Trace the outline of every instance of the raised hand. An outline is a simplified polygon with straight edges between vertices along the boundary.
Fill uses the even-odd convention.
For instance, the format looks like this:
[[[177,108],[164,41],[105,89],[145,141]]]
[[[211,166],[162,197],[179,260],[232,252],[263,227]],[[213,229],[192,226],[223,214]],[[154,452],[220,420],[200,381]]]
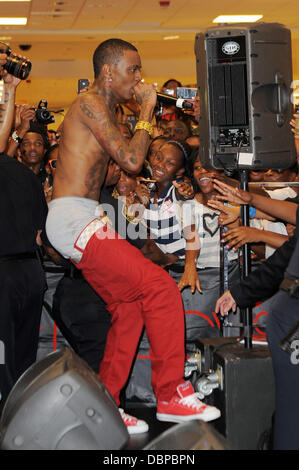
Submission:
[[[229,290],[228,290],[217,300],[215,308],[215,312],[216,314],[220,313],[222,317],[223,316],[227,315],[231,309],[234,313],[235,312],[237,307],[236,303]]]
[[[2,68],[2,69],[0,72],[0,73],[2,76],[7,89],[12,88],[16,88],[19,84],[21,81],[21,79],[16,77],[13,75],[9,74],[6,70]],[[16,57],[25,61],[27,61],[27,58],[23,56],[19,55],[13,55]],[[3,56],[7,57],[6,54],[0,54],[0,65],[4,65],[1,62],[1,56]],[[6,59],[4,62],[5,65],[6,61]],[[3,57],[2,60],[3,62]]]
[[[137,196],[141,203],[147,206],[149,202],[150,198],[150,191],[147,185],[147,183],[155,183],[155,180],[151,180],[139,177],[137,177],[136,182],[137,180],[137,184],[135,190]]]
[[[26,107],[23,108],[20,113],[20,124],[18,128],[18,130],[26,132],[29,130],[30,126],[30,121],[35,119],[35,110],[26,106]]]
[[[153,85],[145,83],[140,82],[134,87],[135,97],[136,95],[136,100],[140,105],[147,104],[153,107],[155,107],[157,99],[157,96],[156,91]]]
[[[249,192],[241,190],[241,189],[233,187],[217,179],[214,179],[213,182],[215,189],[220,193],[216,197],[216,199],[225,201],[230,202],[234,204],[251,204],[252,200],[252,196]]]
[[[193,199],[195,194],[192,186],[191,183],[187,182],[188,181],[178,182],[174,181],[172,182],[176,189],[179,195],[183,199]]]
[[[211,199],[207,204],[210,207],[216,210],[221,212],[218,217],[218,221],[219,225],[227,225],[232,223],[236,221],[238,218],[240,214],[240,207],[238,206],[236,207],[226,206],[220,201]]]
[[[9,74],[4,68],[2,72],[1,72],[6,89],[12,88],[16,88],[19,84],[21,81],[22,80],[10,74]]]
[[[261,242],[261,237],[262,231],[256,228],[244,226],[240,226],[232,229],[230,229],[226,232],[222,240],[224,243],[228,244],[229,248],[239,249],[241,247],[245,244],[250,243],[257,243]]]

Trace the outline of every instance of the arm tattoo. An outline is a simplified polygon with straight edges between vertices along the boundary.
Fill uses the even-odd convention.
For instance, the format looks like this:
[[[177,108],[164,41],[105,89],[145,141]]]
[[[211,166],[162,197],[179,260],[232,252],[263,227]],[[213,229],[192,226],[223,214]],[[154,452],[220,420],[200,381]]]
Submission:
[[[96,109],[93,103],[88,102],[88,101],[85,96],[80,102],[80,108],[83,113],[90,119],[100,122],[105,122],[106,120],[103,115],[103,111],[101,109],[100,111]]]
[[[82,111],[88,118],[96,120],[99,120],[100,114],[99,112],[95,113],[87,104],[83,102],[83,104],[81,101],[80,106],[80,107]]]
[[[7,106],[5,105],[0,105],[0,122],[1,124],[4,123],[6,111],[7,110]]]
[[[149,140],[147,133],[142,134],[142,133],[135,137],[135,142],[134,149],[130,148],[124,148],[124,141],[118,129],[118,124],[116,120],[116,117],[112,111],[107,108],[101,109],[100,104],[94,103],[94,98],[85,96],[80,101],[80,108],[84,115],[90,119],[97,122],[97,132],[101,132],[103,141],[101,145],[105,146],[104,140],[113,144],[114,149],[117,149],[118,158],[112,157],[117,160],[118,160],[122,168],[127,168],[127,164],[136,166],[146,152],[146,146]]]

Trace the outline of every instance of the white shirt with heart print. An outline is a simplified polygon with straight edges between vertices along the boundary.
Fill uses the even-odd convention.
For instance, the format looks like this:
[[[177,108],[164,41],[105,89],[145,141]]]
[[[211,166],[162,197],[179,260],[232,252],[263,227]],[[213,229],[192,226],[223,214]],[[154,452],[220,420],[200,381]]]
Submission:
[[[218,224],[218,218],[219,212],[209,208],[199,202],[195,199],[186,201],[182,205],[188,204],[188,210],[183,210],[184,216],[182,223],[183,228],[192,225],[194,225],[200,237],[200,253],[197,259],[197,268],[202,269],[209,267],[220,267],[220,227]],[[238,253],[230,250],[228,252],[228,261],[232,261],[238,259]]]

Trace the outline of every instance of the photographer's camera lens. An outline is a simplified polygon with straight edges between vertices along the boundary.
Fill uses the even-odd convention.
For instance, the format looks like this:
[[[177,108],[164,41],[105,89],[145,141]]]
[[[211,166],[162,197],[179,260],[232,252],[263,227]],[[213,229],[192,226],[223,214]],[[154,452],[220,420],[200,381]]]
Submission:
[[[14,56],[10,56],[7,60],[7,63],[2,67],[7,70],[7,72],[16,77],[22,80],[25,80],[29,76],[32,66],[31,62],[28,61]]]
[[[11,50],[7,44],[0,42],[0,52],[8,55],[7,61],[3,68],[10,74],[24,81],[29,76],[32,66],[31,62],[27,60],[23,59],[11,54]]]

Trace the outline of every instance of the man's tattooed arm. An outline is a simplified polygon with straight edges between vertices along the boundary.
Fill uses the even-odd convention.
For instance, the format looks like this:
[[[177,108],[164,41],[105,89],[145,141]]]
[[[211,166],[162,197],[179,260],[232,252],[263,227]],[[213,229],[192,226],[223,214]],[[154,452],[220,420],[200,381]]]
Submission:
[[[8,101],[8,96],[9,96],[7,92],[4,92],[4,97],[3,104],[0,105],[0,123],[1,125],[4,124],[4,120],[7,113],[7,104],[9,100]]]
[[[103,112],[96,109],[95,105],[93,101],[89,100],[84,97],[80,102],[80,107],[82,112],[90,119],[101,122],[102,120],[102,116]]]
[[[86,126],[88,126],[103,149],[109,156],[119,164],[121,168],[129,172],[137,173],[141,170],[147,151],[150,139],[149,134],[145,131],[139,131],[135,133],[129,144],[121,133],[116,119],[116,115],[114,110],[109,109],[102,99],[95,96],[94,94],[87,94],[80,96],[80,107],[82,118]]]
[[[6,150],[9,136],[11,132],[14,115],[15,95],[15,87],[7,87],[5,90],[4,100],[4,104],[0,105],[0,152],[4,152]]]

